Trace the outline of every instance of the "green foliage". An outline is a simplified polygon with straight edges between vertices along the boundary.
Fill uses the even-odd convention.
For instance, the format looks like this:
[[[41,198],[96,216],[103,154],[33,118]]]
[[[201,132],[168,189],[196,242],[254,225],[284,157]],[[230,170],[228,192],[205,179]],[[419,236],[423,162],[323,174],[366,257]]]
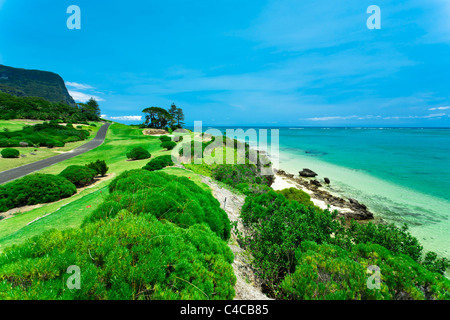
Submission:
[[[6,120],[17,119],[51,120],[61,119],[65,122],[72,121],[77,122],[85,120],[92,121],[99,121],[100,119],[93,113],[89,112],[85,112],[74,103],[71,105],[59,101],[55,102],[51,102],[43,98],[35,96],[24,97],[22,96],[15,96],[15,93],[11,94],[0,92],[0,119]],[[3,91],[2,86],[0,83],[0,91]]]
[[[53,147],[63,147],[66,142],[72,142],[86,140],[90,134],[88,130],[78,130],[69,126],[62,126],[52,120],[51,122],[46,122],[32,126],[24,126],[22,130],[10,132],[0,132],[0,147],[19,146],[21,142],[26,142],[31,145]]]
[[[148,151],[141,147],[137,147],[135,148],[134,148],[126,155],[128,159],[135,160],[140,160],[147,159],[151,157],[151,155]]]
[[[163,135],[159,137],[159,140],[162,142],[168,142],[173,140],[168,136],[164,135]]]
[[[197,224],[206,223],[221,239],[228,239],[230,235],[230,224],[226,213],[220,208],[220,204],[212,195],[187,178],[174,176],[159,172],[150,172],[143,170],[131,170],[123,173],[112,181],[109,187],[111,193],[105,201],[92,215],[86,222],[115,217],[123,208],[134,214],[143,214],[150,213],[160,219],[172,222],[184,228]]]
[[[222,164],[216,166],[212,171],[213,178],[224,183],[234,187],[241,183],[252,184],[261,184],[266,185],[270,187],[272,181],[271,176],[267,176],[261,175],[259,170],[257,166],[253,164],[238,164],[234,165],[230,164]]]
[[[287,199],[293,201],[297,201],[302,204],[307,206],[312,205],[310,206],[314,206],[314,204],[311,200],[310,195],[303,191],[299,189],[295,188],[289,188],[281,190],[275,192],[282,194]]]
[[[53,202],[73,195],[76,191],[76,186],[66,179],[65,178],[46,174],[32,174],[0,186],[0,212],[3,212],[13,208],[30,205]]]
[[[23,245],[7,249],[0,259],[0,299],[43,299],[47,300],[60,299],[123,300],[165,300],[186,299],[190,300],[223,299],[233,299],[235,279],[231,265],[234,256],[228,246],[206,227],[201,225],[196,225],[186,229],[182,229],[170,223],[161,223],[151,215],[135,216],[123,211],[115,218],[88,225],[81,229],[74,229],[62,232],[56,230],[34,238]],[[65,285],[70,275],[65,272],[70,265],[77,265],[81,271],[81,290],[68,290]]]
[[[74,184],[77,188],[83,187],[91,183],[94,178],[97,174],[96,170],[86,167],[87,166],[72,165],[63,170],[59,175],[60,176],[67,179]]]
[[[332,243],[336,240],[330,235],[342,232],[342,226],[336,219],[336,212],[331,213],[312,206],[305,206],[296,201],[289,201],[284,196],[273,191],[258,195],[248,196],[241,212],[242,223],[250,232],[241,239],[254,258],[253,262],[257,273],[262,280],[265,290],[272,296],[277,297],[279,293],[279,285],[287,273],[293,272],[296,264],[295,251],[303,241],[314,241],[318,243]]]
[[[19,158],[20,156],[20,154],[19,150],[10,148],[6,148],[1,151],[1,154],[3,158]]]
[[[285,297],[290,299],[337,300],[419,300],[432,300],[439,299],[448,300],[450,296],[450,282],[443,277],[429,271],[406,255],[396,255],[382,246],[374,244],[359,244],[353,247],[350,252],[337,246],[324,244],[318,245],[312,242],[303,242],[296,253],[297,266],[294,273],[286,277],[281,285]],[[367,284],[369,275],[367,271],[367,266],[378,266],[381,275],[380,289],[369,289]]]
[[[401,228],[398,227],[393,224],[386,225],[382,224],[374,224],[370,222],[367,224],[360,224],[353,220],[350,227],[347,231],[350,239],[355,243],[376,243],[394,252],[407,255],[414,259],[416,261],[420,261],[422,254],[422,247],[417,239],[410,234],[406,225]]]
[[[95,162],[91,162],[85,166],[96,171],[97,175],[99,175],[103,177],[108,172],[109,168],[106,163],[105,160],[96,160]]]
[[[171,150],[176,146],[176,142],[170,141],[166,141],[164,142],[160,145],[161,147],[162,148],[167,150]]]
[[[151,159],[142,169],[150,171],[155,171],[160,170],[168,166],[173,166],[174,164],[170,155],[164,155],[166,156],[161,156]]]
[[[248,196],[249,196],[257,194],[263,194],[268,192],[273,189],[265,185],[258,184],[254,184],[240,183],[234,187],[235,189]]]

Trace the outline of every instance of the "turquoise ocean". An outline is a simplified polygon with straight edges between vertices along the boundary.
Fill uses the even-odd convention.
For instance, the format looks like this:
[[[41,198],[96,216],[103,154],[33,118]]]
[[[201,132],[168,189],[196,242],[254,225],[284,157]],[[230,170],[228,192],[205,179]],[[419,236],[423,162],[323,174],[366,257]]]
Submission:
[[[279,129],[279,168],[296,175],[305,167],[319,173],[318,180],[328,177],[331,181],[330,192],[344,196],[352,197],[367,205],[376,216],[396,225],[408,224],[411,233],[418,238],[426,251],[435,251],[440,255],[450,259],[450,129],[426,128],[260,128],[268,131],[268,143],[270,147],[271,129]],[[237,127],[215,127],[223,132],[227,129],[237,129]],[[244,131],[250,128],[241,127]],[[204,127],[205,131],[212,127]]]

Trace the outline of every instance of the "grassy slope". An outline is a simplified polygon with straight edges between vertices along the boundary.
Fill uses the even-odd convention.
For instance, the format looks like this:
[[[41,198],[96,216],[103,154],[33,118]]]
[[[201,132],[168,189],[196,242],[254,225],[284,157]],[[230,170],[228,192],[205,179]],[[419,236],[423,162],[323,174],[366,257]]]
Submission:
[[[46,147],[36,148],[32,147],[22,148],[19,147],[14,149],[19,150],[21,154],[27,155],[25,158],[9,159],[5,159],[0,157],[0,172],[8,170],[24,165],[48,158],[52,157],[61,153],[62,152],[66,152],[74,149],[88,142],[94,138],[102,123],[90,122],[92,123],[96,123],[98,127],[83,127],[83,129],[90,130],[90,135],[87,140],[70,143],[66,143],[65,147],[53,148],[51,149]],[[18,120],[10,121],[0,120],[0,129],[9,126],[10,131],[21,130],[25,123],[32,123],[25,120]],[[30,155],[31,151],[37,154],[35,155]],[[42,123],[42,121],[36,121],[36,123]],[[4,124],[8,123],[8,125]]]
[[[55,203],[45,205],[39,208],[15,216],[0,222],[0,251],[7,246],[20,243],[33,236],[38,235],[52,228],[63,229],[79,227],[85,217],[92,213],[108,193],[107,186],[111,180],[107,180],[72,197]],[[160,141],[157,137],[143,136],[142,129],[132,128],[119,124],[115,124],[110,127],[104,143],[95,149],[84,154],[62,162],[40,171],[42,173],[59,174],[66,166],[77,164],[82,165],[98,159],[104,159],[110,168],[108,174],[113,173],[117,175],[126,170],[142,168],[149,160],[127,161],[126,153],[133,148],[139,146],[148,150],[154,157],[171,153],[160,149]],[[165,168],[164,172],[179,176],[189,177],[196,183],[206,190],[210,190],[208,186],[201,182],[201,177],[193,172],[178,168]],[[34,219],[42,218],[30,224]]]

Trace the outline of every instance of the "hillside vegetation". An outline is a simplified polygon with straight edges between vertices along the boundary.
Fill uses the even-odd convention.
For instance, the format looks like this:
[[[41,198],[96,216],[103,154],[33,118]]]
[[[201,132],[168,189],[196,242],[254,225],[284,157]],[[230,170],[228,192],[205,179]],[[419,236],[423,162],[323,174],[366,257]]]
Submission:
[[[60,103],[75,107],[75,102],[68,92],[63,79],[57,74],[50,72],[35,70],[28,70],[0,65],[0,91],[12,95],[22,97],[40,97],[54,103]]]

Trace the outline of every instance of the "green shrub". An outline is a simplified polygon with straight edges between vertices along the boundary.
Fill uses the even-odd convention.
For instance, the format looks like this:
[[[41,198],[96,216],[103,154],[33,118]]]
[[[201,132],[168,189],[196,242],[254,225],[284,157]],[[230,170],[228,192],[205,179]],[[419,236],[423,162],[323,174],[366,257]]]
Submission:
[[[237,185],[236,184],[235,189],[248,196],[258,194],[263,194],[273,190],[273,189],[265,185],[257,184],[253,184],[241,183]]]
[[[220,181],[233,187],[237,185],[242,183],[251,184],[262,184],[266,185],[270,187],[272,181],[271,176],[267,176],[261,175],[256,165],[250,164],[223,164],[221,165],[217,165],[212,171],[212,175],[214,179]]]
[[[79,137],[75,136],[71,136],[67,138],[64,141],[64,143],[67,143],[80,141]]]
[[[276,192],[286,197],[286,199],[293,201],[297,201],[302,204],[307,206],[311,205],[314,206],[314,203],[312,202],[309,194],[299,189],[292,187],[294,188],[289,188],[277,191]]]
[[[231,226],[227,214],[220,207],[219,203],[210,192],[205,191],[188,178],[169,175],[162,172],[150,172],[143,170],[131,170],[123,173],[112,181],[109,186],[110,194],[103,204],[101,204],[85,222],[86,223],[101,219],[114,218],[123,208],[134,214],[143,214],[150,213],[161,220],[167,220],[185,228],[200,223],[206,223],[221,239],[229,239]]]
[[[96,171],[97,175],[99,175],[103,177],[108,172],[109,168],[104,160],[97,160],[94,162],[92,162],[85,166]]]
[[[429,271],[405,255],[396,255],[380,245],[372,244],[359,244],[353,247],[350,252],[333,245],[318,245],[312,242],[304,242],[296,253],[297,266],[294,273],[286,277],[281,285],[284,294],[288,299],[341,300],[433,300],[439,299],[446,300],[450,299],[450,281],[443,277]],[[381,275],[380,289],[369,289],[367,266],[378,266]]]
[[[1,154],[3,158],[19,158],[20,156],[20,154],[19,150],[15,149],[8,148],[1,150]]]
[[[0,212],[3,212],[13,208],[30,205],[53,202],[65,198],[72,196],[76,191],[76,186],[66,179],[65,178],[46,174],[33,174],[13,181],[4,185],[0,186]]]
[[[173,166],[174,164],[170,155],[164,155],[166,156],[161,156],[151,159],[142,169],[150,171],[155,171],[160,170],[168,166]]]
[[[151,155],[148,151],[141,147],[135,147],[137,148],[133,148],[128,154],[127,152],[127,158],[133,160],[138,160],[147,159],[151,157]]]
[[[20,246],[8,249],[0,257],[0,299],[65,300],[79,300],[83,299],[100,300],[183,300],[234,299],[234,286],[236,281],[231,264],[234,256],[228,246],[206,227],[201,225],[196,225],[186,229],[182,229],[172,224],[159,222],[152,215],[134,216],[123,211],[117,218],[90,224],[83,228],[64,231],[54,230],[32,239]],[[67,270],[70,265],[78,266],[81,271],[81,285],[79,290],[67,290],[66,283],[70,275]]]
[[[162,148],[167,150],[171,150],[176,146],[176,142],[170,141],[166,141],[164,142],[159,146]]]
[[[85,166],[73,165],[72,165],[63,170],[59,175],[60,176],[65,178],[74,184],[77,188],[83,187],[87,185],[92,182],[92,181],[97,174],[98,173],[94,170]]]
[[[339,234],[343,232],[343,227],[336,219],[337,212],[331,213],[312,206],[305,206],[296,201],[289,201],[284,196],[273,191],[269,191],[268,193],[248,196],[242,209],[241,214],[242,222],[248,230],[248,234],[241,238],[243,245],[248,248],[254,259],[254,266],[257,273],[263,282],[264,288],[269,295],[276,297],[279,293],[279,285],[287,273],[294,272],[295,264],[295,251],[303,241],[313,241],[319,243],[332,243],[340,239]]]
[[[161,142],[165,142],[172,141],[172,140],[169,136],[163,135],[159,137],[159,138]]]

